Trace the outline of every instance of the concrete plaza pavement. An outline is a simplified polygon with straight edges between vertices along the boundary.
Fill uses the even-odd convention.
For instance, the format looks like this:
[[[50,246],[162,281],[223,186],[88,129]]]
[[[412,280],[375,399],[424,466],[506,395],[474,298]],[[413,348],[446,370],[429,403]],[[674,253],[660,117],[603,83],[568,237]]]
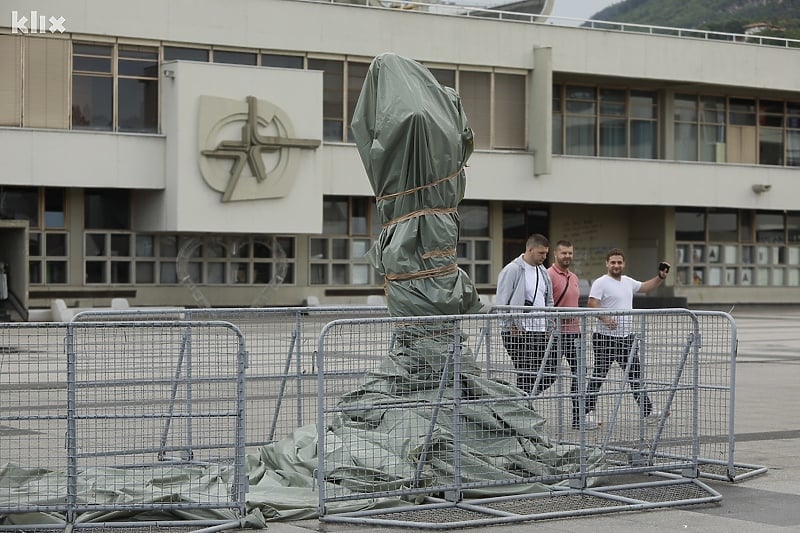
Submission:
[[[722,532],[763,532],[800,531],[800,403],[800,306],[793,307],[742,307],[733,309],[739,343],[736,370],[735,405],[735,460],[738,464],[766,466],[766,473],[733,483],[709,480],[703,480],[724,497],[720,503],[655,510],[505,524],[480,528],[513,533],[535,531],[544,533],[653,532],[683,531]],[[378,531],[388,533],[413,531],[412,528],[383,527],[325,523],[315,519],[268,523],[271,533],[344,532]],[[447,531],[476,531],[468,528]]]

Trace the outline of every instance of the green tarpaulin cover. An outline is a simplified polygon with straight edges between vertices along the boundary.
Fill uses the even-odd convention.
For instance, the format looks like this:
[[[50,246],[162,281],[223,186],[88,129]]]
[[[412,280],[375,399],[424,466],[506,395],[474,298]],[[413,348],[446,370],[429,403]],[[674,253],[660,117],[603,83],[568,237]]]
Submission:
[[[482,308],[470,278],[456,265],[456,251],[459,235],[458,205],[464,197],[466,186],[465,166],[473,148],[473,136],[459,98],[453,89],[441,86],[427,69],[415,62],[394,54],[385,54],[373,59],[351,121],[353,136],[376,198],[377,211],[383,226],[379,239],[370,251],[369,258],[379,273],[385,276],[388,307],[391,316],[414,316],[474,313]]]

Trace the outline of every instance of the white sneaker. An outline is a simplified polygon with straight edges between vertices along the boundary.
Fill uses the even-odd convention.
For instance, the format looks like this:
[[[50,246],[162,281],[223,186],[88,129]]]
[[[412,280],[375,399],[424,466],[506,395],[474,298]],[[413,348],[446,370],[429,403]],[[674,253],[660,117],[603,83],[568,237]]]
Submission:
[[[650,415],[644,419],[649,424],[656,424],[660,421],[662,417],[670,417],[670,411],[655,410],[650,413]]]

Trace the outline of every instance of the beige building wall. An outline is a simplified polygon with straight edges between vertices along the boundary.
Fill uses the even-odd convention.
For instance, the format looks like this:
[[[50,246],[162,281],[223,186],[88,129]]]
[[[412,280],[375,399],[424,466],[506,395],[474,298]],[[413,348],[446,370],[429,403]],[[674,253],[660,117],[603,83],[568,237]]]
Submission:
[[[529,117],[544,121],[528,127],[528,151],[477,150],[469,162],[466,198],[490,201],[494,276],[502,266],[502,201],[526,202],[551,205],[550,240],[571,239],[576,245],[576,272],[590,280],[604,273],[605,252],[614,245],[627,249],[629,274],[644,280],[654,273],[654,263],[663,258],[674,261],[674,210],[676,206],[724,207],[757,210],[797,210],[800,193],[799,169],[748,164],[749,158],[723,165],[705,163],[542,155],[549,145],[549,79],[655,87],[662,92],[662,157],[674,156],[669,121],[672,94],[686,90],[785,98],[800,88],[797,50],[766,46],[470,18],[343,5],[277,0],[198,1],[188,10],[182,3],[142,0],[134,4],[96,0],[73,2],[42,0],[36,6],[40,13],[65,17],[67,30],[75,40],[115,40],[153,44],[196,44],[267,51],[285,51],[365,61],[386,50],[438,65],[507,69],[529,73]],[[188,210],[194,199],[179,199],[172,185],[183,178],[172,173],[168,135],[60,130],[68,126],[69,58],[66,35],[54,39],[30,38],[28,47],[6,27],[0,27],[0,125],[29,127],[0,127],[0,145],[11,156],[0,169],[0,183],[12,185],[71,187],[73,201],[83,187],[114,187],[134,190],[137,229],[188,231],[252,231],[248,217],[230,218],[216,212],[205,220]],[[354,146],[329,142],[319,147],[316,164],[321,178],[312,195],[371,196],[372,192]],[[299,235],[296,244],[296,286],[280,287],[281,301],[300,302],[308,294],[324,293],[325,287],[307,288],[308,237]],[[689,295],[694,302],[726,302],[741,298],[741,289],[720,287],[674,287],[676,295]],[[70,239],[70,283],[83,284],[80,211],[70,213],[70,226],[77,236]],[[171,301],[192,304],[184,287],[139,287],[143,305]],[[747,297],[760,301],[786,302],[797,298],[783,287],[747,287]],[[252,287],[204,287],[225,302],[240,302],[254,298]],[[234,85],[225,87],[233,98],[252,94],[252,78],[243,74]],[[21,72],[26,69],[44,84],[23,87]],[[183,120],[169,125],[188,138],[195,131]],[[20,7],[9,0],[0,0],[0,14]],[[770,184],[771,192],[755,194],[752,185]],[[363,298],[343,298],[340,303],[362,303]],[[169,124],[170,111],[163,109],[162,124]],[[290,217],[282,216],[287,232],[292,230]],[[166,219],[180,215],[186,223]],[[316,229],[303,224],[297,231]],[[260,214],[251,207],[249,217]],[[226,67],[244,71],[251,67]]]
[[[573,269],[579,277],[590,281],[605,274],[605,255],[610,248],[627,246],[629,236],[628,217],[629,208],[613,206],[563,204],[554,204],[550,212],[551,220],[550,224],[551,232],[549,237],[553,246],[560,239],[570,240],[574,246],[574,264]]]

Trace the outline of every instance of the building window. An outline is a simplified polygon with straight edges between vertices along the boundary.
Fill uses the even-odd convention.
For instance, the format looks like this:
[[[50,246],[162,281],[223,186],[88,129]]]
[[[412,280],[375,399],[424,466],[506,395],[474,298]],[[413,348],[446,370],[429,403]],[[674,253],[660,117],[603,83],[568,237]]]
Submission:
[[[367,286],[379,283],[375,270],[366,259],[366,254],[378,236],[380,229],[374,202],[371,198],[360,197],[346,198],[329,197],[323,200],[323,236],[310,238],[310,262],[309,269],[311,285],[352,285]]]
[[[348,128],[347,126],[348,135],[347,142],[355,142],[352,133],[352,126],[354,111],[369,69],[369,64],[350,61],[347,64],[347,101],[348,109],[347,113],[348,119]]]
[[[163,52],[164,60],[167,61],[178,60],[202,62],[209,62],[209,49],[172,46],[163,46]]]
[[[56,188],[12,187],[1,187],[0,192],[0,218],[6,219],[27,220],[29,225],[28,257],[29,283],[35,285],[46,283],[59,284],[66,284],[68,280],[69,235],[66,229],[66,194],[64,189]]]
[[[675,159],[685,161],[725,162],[784,166],[800,166],[800,104],[775,100],[699,95],[677,94],[674,98],[674,131]]]
[[[782,166],[784,163],[784,121],[785,117],[784,102],[780,101],[771,101],[761,100],[758,105],[759,111],[759,154],[758,163],[764,165],[778,165]]]
[[[87,189],[84,193],[84,229],[130,229],[131,222],[130,194],[129,190],[115,189]]]
[[[7,220],[27,220],[30,228],[37,228],[40,226],[39,221],[39,189],[35,187],[8,187],[2,186],[0,189],[0,219]]]
[[[600,141],[599,154],[603,157],[625,157],[627,153],[626,95],[624,90],[614,89],[599,89],[599,137]]]
[[[135,245],[134,278],[136,284],[154,284],[156,281],[156,237],[152,235],[137,234],[134,241]]]
[[[699,137],[698,132],[698,104],[697,97],[692,95],[675,95],[673,102],[674,140],[674,156],[676,160],[685,161],[696,161],[698,158],[698,141]]]
[[[86,284],[132,284],[132,248],[133,236],[129,233],[86,232],[84,236],[85,278]]]
[[[748,210],[682,209],[676,211],[676,245],[677,285],[726,286],[800,286],[800,213],[756,212]]]
[[[493,124],[494,138],[493,149],[508,149],[523,150],[526,146],[526,76],[517,74],[495,73],[493,117]]]
[[[787,166],[800,166],[800,102],[787,102],[787,147],[786,156]]]
[[[596,88],[567,85],[565,89],[565,154],[591,156],[596,155],[596,127],[597,93]]]
[[[727,161],[735,163],[757,164],[757,157],[755,139],[757,139],[756,124],[756,99],[730,98],[728,104]]]
[[[491,265],[491,254],[492,250],[490,237],[489,216],[490,211],[488,202],[480,202],[464,201],[459,205],[458,210],[460,221],[460,227],[459,240],[457,246],[457,256],[458,264],[470,277],[475,284],[491,284],[494,280]]]
[[[564,111],[562,107],[562,101],[560,86],[553,87],[552,108],[552,153],[555,155],[560,155],[564,153],[563,128],[563,121]]]
[[[351,125],[355,108],[369,68],[369,63],[357,61],[347,61],[328,59],[309,58],[307,62],[309,70],[323,70],[323,137],[325,141],[340,142],[354,142],[352,135]]]
[[[158,49],[154,47],[124,45],[120,45],[118,52],[118,131],[133,132],[157,132],[159,121],[159,96],[158,84],[159,72]]]
[[[491,135],[491,72],[465,71],[461,70],[458,77],[458,89],[463,107],[474,135],[474,145],[476,149],[490,149],[492,140]]]
[[[428,69],[434,77],[441,85],[455,89],[456,85],[456,73],[454,69],[439,68],[429,67]]]
[[[67,261],[69,254],[69,236],[66,231],[66,190],[58,188],[44,188],[43,193],[43,210],[44,230],[42,234],[43,242],[45,283],[68,283]]]
[[[530,204],[516,204],[505,202],[503,208],[503,266],[518,256],[525,250],[526,242],[530,235],[537,233],[545,235],[549,234],[549,213],[548,208],[542,205]]]
[[[84,257],[85,283],[90,284],[130,284],[133,279],[131,264],[131,247],[133,239],[130,233],[117,230],[130,230],[130,194],[128,190],[108,189],[92,189],[84,191]]]
[[[257,63],[257,54],[253,52],[220,50],[213,50],[213,62],[218,63],[242,65],[255,66]]]
[[[112,69],[113,45],[80,43],[75,42],[73,46],[72,105],[72,128],[77,129],[112,130],[113,126],[113,74]]]
[[[210,236],[137,234],[114,232],[86,232],[85,239],[86,271],[87,283],[110,284],[171,285],[185,284],[198,285],[242,285],[295,284],[295,238],[288,236]]]
[[[466,71],[437,67],[428,69],[441,85],[458,89],[459,95],[475,137],[475,147],[486,149],[526,149],[526,109],[527,79],[525,74],[505,73],[496,73],[490,70],[482,71]],[[354,142],[351,127],[354,111],[370,66],[366,61],[307,58],[307,69],[323,71],[323,137],[325,141],[340,142]],[[262,54],[262,65],[300,68],[303,58],[274,54]]]
[[[304,57],[299,55],[290,55],[270,53],[263,53],[261,56],[261,65],[268,67],[299,69],[304,69]]]
[[[73,46],[72,65],[72,129],[138,132],[157,132],[159,128],[159,91],[158,87],[159,69],[159,51],[157,47],[74,42]]]
[[[323,70],[323,140],[343,142],[344,129],[344,62],[339,60],[308,59],[308,70]]]
[[[785,223],[783,213],[758,212],[755,216],[755,221],[754,225],[756,240],[757,243],[782,243],[786,241],[785,230]]]
[[[700,120],[699,129],[700,135],[699,140],[700,160],[710,162],[725,162],[727,159],[726,144],[725,99],[719,96],[700,96]]]
[[[722,162],[726,161],[726,145],[725,98],[716,96],[702,96],[677,94],[674,99],[674,132],[675,160],[692,161]]]
[[[653,91],[590,87],[575,85],[555,85],[553,89],[553,154],[611,157],[657,159],[659,155],[659,98],[657,92]]]
[[[676,230],[676,240],[705,241],[706,239],[705,225],[706,217],[706,211],[703,209],[697,209],[695,210],[679,210],[675,212]]]
[[[716,210],[708,212],[708,237],[710,241],[714,241],[735,242],[739,240],[739,230],[738,211],[734,210],[729,211],[723,210]]]
[[[652,91],[631,90],[629,97],[629,120],[628,125],[630,132],[630,141],[629,154],[631,158],[657,159],[659,155],[658,150],[659,143],[658,128],[658,96],[656,92]]]
[[[67,232],[60,232],[48,231],[42,234],[44,251],[44,269],[45,277],[43,281],[46,284],[66,284],[68,280],[67,262],[69,253],[69,241]]]

